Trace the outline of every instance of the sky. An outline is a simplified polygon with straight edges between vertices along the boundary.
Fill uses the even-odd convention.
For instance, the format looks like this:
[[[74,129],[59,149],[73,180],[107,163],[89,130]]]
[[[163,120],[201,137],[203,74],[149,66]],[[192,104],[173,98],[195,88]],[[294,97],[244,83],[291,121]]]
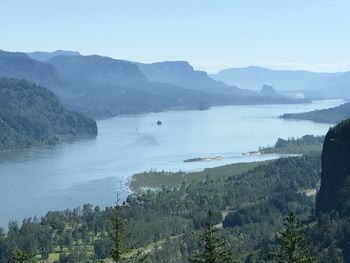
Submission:
[[[53,51],[58,49],[78,51],[85,55],[94,54],[109,56],[115,58],[143,62],[151,62],[171,60],[187,60],[196,68],[214,73],[223,68],[255,65],[281,69],[301,69],[326,72],[345,71],[350,70],[350,0],[344,0],[171,0],[7,0],[0,0],[0,49],[8,51]]]

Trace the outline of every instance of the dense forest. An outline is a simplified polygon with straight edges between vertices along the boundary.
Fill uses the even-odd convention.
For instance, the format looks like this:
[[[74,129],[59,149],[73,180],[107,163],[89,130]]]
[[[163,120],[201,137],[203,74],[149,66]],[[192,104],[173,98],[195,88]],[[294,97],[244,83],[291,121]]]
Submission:
[[[290,154],[304,154],[312,152],[321,152],[322,150],[324,140],[324,136],[305,135],[300,138],[291,138],[285,139],[279,138],[273,147],[262,147],[258,150],[265,154],[269,153]]]
[[[97,136],[97,129],[96,122],[89,118],[67,110],[59,101],[52,92],[44,88],[24,80],[20,80],[1,78],[0,81],[0,150],[26,148],[31,146],[47,144],[56,144],[61,136],[80,136],[84,135],[93,136]]]
[[[350,225],[349,214],[343,209],[349,203],[346,198],[347,184],[333,184],[340,176],[332,179],[333,183],[329,183],[331,176],[327,173],[329,162],[327,142],[337,140],[339,147],[350,141],[349,122],[344,122],[329,131],[321,160],[319,151],[306,153],[302,156],[290,157],[259,163],[230,165],[182,175],[183,181],[174,180],[173,184],[159,185],[153,190],[142,190],[128,196],[127,200],[113,207],[101,208],[88,204],[72,210],[49,212],[44,217],[26,219],[20,224],[14,221],[9,223],[7,230],[0,229],[0,262],[106,262],[117,257],[123,262],[290,262],[350,262],[349,247]],[[293,145],[292,149],[303,148],[305,144],[317,145],[323,138],[305,136],[299,139],[279,140],[276,144],[276,150],[287,142]],[[318,195],[315,211],[315,196],[320,183],[321,168],[323,167],[321,191],[342,198],[336,198],[342,205],[326,206],[324,194]],[[138,181],[138,190],[149,187],[147,180]],[[200,261],[208,257],[218,258],[213,261]],[[288,261],[288,253],[292,250],[291,256],[293,261]],[[343,165],[345,159],[336,159]],[[346,174],[346,170],[338,170],[342,174]],[[154,178],[162,176],[160,171]],[[296,240],[294,246],[287,245]],[[338,187],[328,192],[334,185]]]
[[[307,219],[312,212],[314,204],[314,197],[307,194],[309,189],[315,189],[319,181],[320,167],[319,154],[307,155],[309,156],[285,158],[263,164],[246,172],[234,175],[227,175],[213,174],[200,181],[182,185],[177,188],[165,188],[159,191],[148,191],[129,196],[122,208],[123,217],[127,219],[131,232],[128,242],[141,249],[149,252],[145,262],[185,262],[191,253],[199,247],[195,233],[205,226],[209,209],[213,210],[213,221],[223,228],[221,232],[226,244],[237,260],[242,261],[273,237],[275,232],[282,227],[282,219],[292,210],[296,212],[300,218]],[[114,208],[101,209],[90,205],[85,205],[82,210],[77,209],[60,212],[50,212],[40,219],[25,219],[21,226],[14,222],[10,222],[7,234],[3,233],[1,240],[1,257],[6,258],[11,257],[11,251],[19,249],[35,254],[37,259],[44,258],[59,260],[63,262],[87,262],[110,257],[111,236]],[[76,257],[84,258],[79,261]]]

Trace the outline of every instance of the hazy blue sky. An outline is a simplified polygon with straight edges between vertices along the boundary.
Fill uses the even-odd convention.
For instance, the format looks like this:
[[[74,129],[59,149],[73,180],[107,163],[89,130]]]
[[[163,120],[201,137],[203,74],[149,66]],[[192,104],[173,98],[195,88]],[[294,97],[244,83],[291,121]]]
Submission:
[[[297,68],[321,71],[350,70],[350,0],[344,0],[207,0],[51,0],[0,0],[0,49],[12,51],[32,51],[37,50],[52,51],[58,49],[77,50],[84,54],[98,54],[111,56],[116,58],[147,62],[170,60],[187,60],[197,68],[204,69],[213,72],[221,68],[233,66],[260,65],[281,68]]]

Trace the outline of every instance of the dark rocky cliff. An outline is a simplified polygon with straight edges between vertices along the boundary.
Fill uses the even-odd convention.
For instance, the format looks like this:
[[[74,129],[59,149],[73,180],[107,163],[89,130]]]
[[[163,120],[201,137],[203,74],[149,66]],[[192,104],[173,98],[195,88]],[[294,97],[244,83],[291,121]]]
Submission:
[[[316,205],[317,213],[327,213],[333,211],[333,210],[337,212],[341,215],[346,215],[350,214],[350,119],[343,121],[334,127],[330,129],[325,138],[322,156],[322,164],[321,187],[317,196]]]

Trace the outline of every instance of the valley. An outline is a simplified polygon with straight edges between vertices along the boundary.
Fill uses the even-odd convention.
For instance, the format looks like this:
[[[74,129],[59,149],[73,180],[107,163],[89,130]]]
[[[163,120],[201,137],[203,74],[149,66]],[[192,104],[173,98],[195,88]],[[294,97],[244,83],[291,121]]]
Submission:
[[[280,105],[253,105],[213,107],[207,111],[175,111],[125,116],[97,121],[99,133],[97,138],[80,138],[52,146],[0,153],[0,163],[1,197],[9,202],[2,203],[0,208],[3,212],[0,219],[0,224],[5,227],[9,220],[42,215],[49,210],[60,210],[77,207],[87,202],[104,207],[114,203],[117,191],[123,201],[130,192],[128,185],[133,174],[148,171],[167,171],[171,172],[186,171],[200,171],[206,168],[241,162],[253,162],[274,159],[280,156],[277,152],[256,156],[244,156],[242,153],[258,149],[261,146],[273,146],[278,138],[300,137],[306,134],[325,135],[331,124],[321,124],[305,121],[284,120],[277,117],[283,112],[302,112],[322,108],[327,108],[341,104],[338,99],[328,101],[316,101],[310,104]],[[184,163],[183,161],[197,156],[222,156],[224,159],[208,162],[194,162]],[[162,126],[157,125],[158,120],[162,120]],[[266,129],[263,134],[260,129]]]

